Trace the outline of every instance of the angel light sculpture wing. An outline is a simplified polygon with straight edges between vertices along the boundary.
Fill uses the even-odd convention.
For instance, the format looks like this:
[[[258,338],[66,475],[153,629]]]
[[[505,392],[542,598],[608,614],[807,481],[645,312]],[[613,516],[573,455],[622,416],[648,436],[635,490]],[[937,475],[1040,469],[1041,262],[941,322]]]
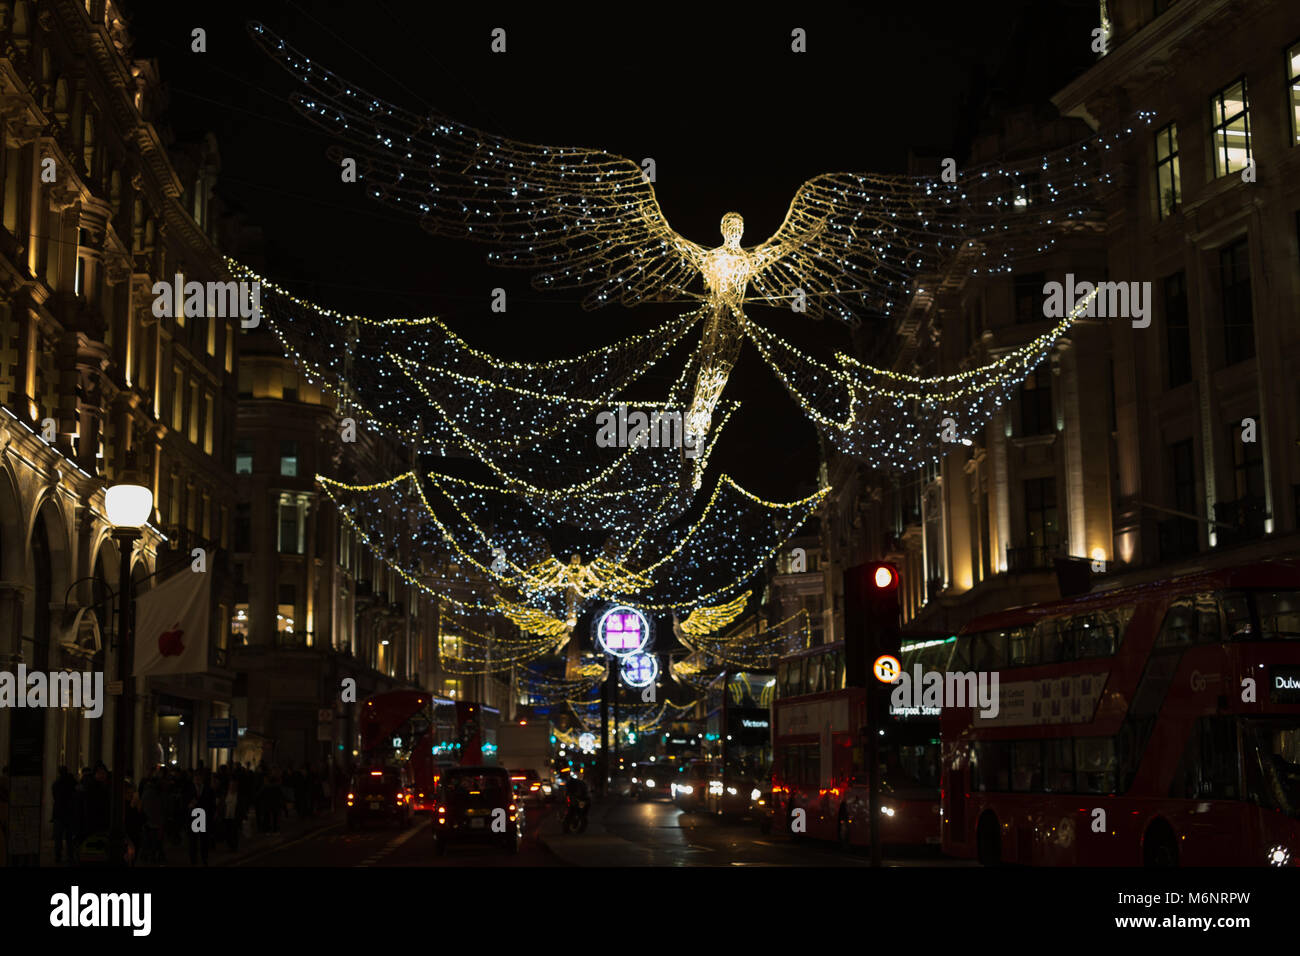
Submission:
[[[838,173],[818,175],[800,187],[777,234],[755,247],[741,247],[744,219],[734,211],[721,216],[722,244],[709,249],[677,234],[666,221],[645,172],[631,159],[596,149],[534,145],[482,132],[438,114],[422,115],[391,105],[315,63],[257,22],[248,26],[255,41],[305,87],[291,99],[300,114],[347,143],[330,151],[332,159],[354,158],[370,196],[414,216],[434,235],[480,241],[492,247],[487,259],[496,265],[534,270],[534,287],[586,289],[582,307],[687,299],[699,300],[706,312],[694,392],[685,416],[685,431],[704,437],[745,335],[744,303],[759,302],[856,322],[863,312],[889,313],[906,300],[913,278],[975,239],[985,244],[983,272],[1007,271],[1014,258],[1043,251],[1062,222],[1084,218],[1094,210],[1098,184],[1107,181],[1098,161],[1108,138],[1095,136],[1067,148],[1031,155],[1009,164],[969,170],[954,178]]]

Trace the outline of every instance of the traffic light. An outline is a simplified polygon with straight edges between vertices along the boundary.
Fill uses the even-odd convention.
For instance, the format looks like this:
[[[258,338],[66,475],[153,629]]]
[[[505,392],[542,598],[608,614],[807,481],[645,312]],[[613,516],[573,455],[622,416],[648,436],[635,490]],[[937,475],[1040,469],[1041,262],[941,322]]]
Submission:
[[[870,687],[877,682],[873,672],[873,664],[882,654],[898,657],[900,646],[899,574],[895,565],[885,562],[870,562],[844,571],[845,617],[845,669],[847,686]]]

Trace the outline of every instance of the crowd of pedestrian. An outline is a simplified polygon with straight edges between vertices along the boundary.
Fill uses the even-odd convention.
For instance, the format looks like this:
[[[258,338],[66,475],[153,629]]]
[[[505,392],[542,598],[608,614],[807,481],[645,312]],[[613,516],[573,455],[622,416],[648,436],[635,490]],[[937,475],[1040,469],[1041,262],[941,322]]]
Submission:
[[[257,833],[278,833],[284,818],[308,819],[331,810],[331,795],[337,785],[329,772],[308,765],[283,770],[263,765],[221,765],[214,774],[201,764],[192,770],[160,766],[147,773],[137,786],[129,778],[125,783],[127,854],[133,863],[165,865],[187,852],[190,864],[208,864],[210,850],[225,845],[232,853],[238,850],[241,837]],[[103,763],[83,770],[80,778],[61,766],[53,786],[53,823],[56,863],[76,864],[106,860],[111,811],[111,776]],[[196,833],[195,820],[202,819],[204,826]]]

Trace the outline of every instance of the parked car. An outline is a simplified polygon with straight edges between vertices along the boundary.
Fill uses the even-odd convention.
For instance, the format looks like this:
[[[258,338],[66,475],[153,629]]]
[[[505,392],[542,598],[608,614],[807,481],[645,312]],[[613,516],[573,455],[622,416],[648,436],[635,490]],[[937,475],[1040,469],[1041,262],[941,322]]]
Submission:
[[[509,771],[501,767],[464,766],[447,770],[441,777],[438,804],[434,813],[432,828],[436,853],[443,856],[450,845],[460,843],[498,843],[510,854],[518,853],[525,828],[525,817],[522,803],[517,799]]]

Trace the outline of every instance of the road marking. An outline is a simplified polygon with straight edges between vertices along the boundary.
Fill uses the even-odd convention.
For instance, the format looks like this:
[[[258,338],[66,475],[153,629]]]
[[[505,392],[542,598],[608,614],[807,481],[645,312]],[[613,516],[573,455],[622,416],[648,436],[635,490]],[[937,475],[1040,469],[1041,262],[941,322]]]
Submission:
[[[423,831],[424,827],[410,826],[407,830],[385,844],[383,848],[366,859],[356,866],[360,868],[368,867]]]

